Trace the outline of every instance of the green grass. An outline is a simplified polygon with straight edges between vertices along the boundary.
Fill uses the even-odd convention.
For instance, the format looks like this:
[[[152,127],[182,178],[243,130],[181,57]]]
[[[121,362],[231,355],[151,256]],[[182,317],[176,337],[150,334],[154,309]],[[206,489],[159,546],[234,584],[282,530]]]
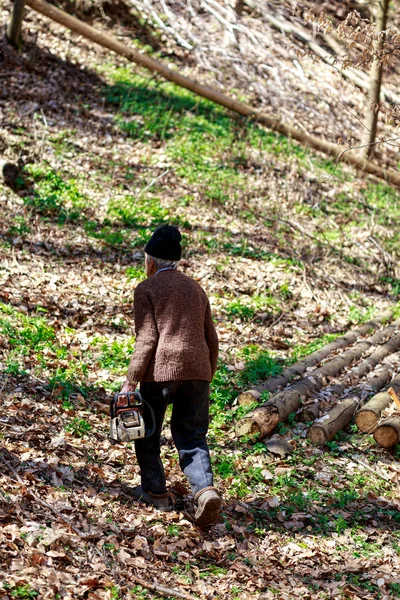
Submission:
[[[272,313],[276,311],[278,304],[278,302],[276,298],[270,294],[265,294],[263,295],[243,296],[230,302],[225,306],[224,310],[228,318],[235,319],[239,319],[243,321],[249,321],[255,319],[258,314],[267,312]]]
[[[87,208],[89,204],[88,198],[81,192],[77,180],[72,178],[67,178],[44,163],[43,165],[29,165],[26,169],[26,174],[33,179],[32,189],[28,196],[24,196],[24,202],[27,207],[47,218],[56,218],[60,225],[68,221],[75,221],[79,219],[83,210]]]
[[[342,334],[326,334],[304,345],[299,344],[292,348],[290,357],[292,361],[296,361],[320,349],[334,340]]]
[[[13,588],[5,582],[3,585],[4,590],[11,595],[12,598],[27,599],[32,599],[36,598],[40,593],[37,591],[28,584],[24,585],[17,585]]]
[[[113,340],[113,341],[105,337],[94,337],[91,342],[91,347],[94,352],[94,361],[100,368],[109,370],[115,374],[121,375],[126,372],[131,357],[134,350],[134,339],[132,338],[122,341]]]
[[[144,266],[140,265],[136,266],[135,264],[135,266],[131,266],[126,268],[125,273],[126,277],[130,280],[134,280],[139,282],[145,279],[145,270]]]
[[[310,151],[282,136],[269,131],[250,121],[240,118],[233,118],[221,107],[171,83],[151,80],[135,73],[130,67],[115,68],[105,65],[100,70],[114,82],[103,90],[107,103],[118,106],[116,121],[120,128],[132,138],[143,143],[162,142],[165,154],[174,165],[175,173],[189,184],[198,188],[204,200],[219,204],[234,203],[241,199],[251,183],[251,176],[244,171],[252,164],[249,160],[249,148],[255,149],[261,155],[271,155],[294,159],[309,169],[311,163],[330,174],[334,171],[337,177],[341,170],[332,166],[332,161],[315,158]]]
[[[5,372],[14,376],[24,376],[27,372],[48,380],[48,387],[56,397],[67,399],[73,393],[78,392],[85,396],[92,394],[94,390],[93,385],[87,382],[90,368],[102,369],[109,372],[109,377],[100,383],[112,391],[120,382],[110,375],[122,376],[126,371],[134,346],[133,337],[121,341],[98,337],[93,339],[89,349],[85,351],[84,356],[75,350],[70,350],[65,344],[62,338],[63,331],[59,332],[49,325],[46,316],[46,310],[38,308],[38,315],[25,315],[10,305],[0,304],[0,334],[4,337],[6,345]],[[69,334],[74,334],[76,330],[69,330]]]

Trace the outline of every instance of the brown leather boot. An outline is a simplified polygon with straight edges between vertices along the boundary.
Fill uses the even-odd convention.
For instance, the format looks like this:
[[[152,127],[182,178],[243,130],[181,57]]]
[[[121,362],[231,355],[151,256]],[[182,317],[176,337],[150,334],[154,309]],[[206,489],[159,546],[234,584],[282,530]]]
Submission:
[[[161,511],[165,512],[169,512],[173,510],[175,505],[175,499],[173,494],[169,492],[166,492],[162,494],[157,494],[150,492],[145,492],[140,485],[133,489],[133,496],[145,504],[150,505]]]
[[[217,522],[219,516],[220,508],[222,503],[221,498],[216,488],[211,486],[202,489],[195,495],[195,502],[197,502],[197,508],[195,514],[195,524],[201,527],[209,526]]]

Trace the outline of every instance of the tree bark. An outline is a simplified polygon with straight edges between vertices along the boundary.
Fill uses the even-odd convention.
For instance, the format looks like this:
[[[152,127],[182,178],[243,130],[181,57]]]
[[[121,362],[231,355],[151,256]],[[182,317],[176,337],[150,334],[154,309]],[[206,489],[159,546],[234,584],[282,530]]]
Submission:
[[[376,428],[379,422],[382,412],[394,402],[386,390],[372,397],[357,413],[355,421],[359,430],[364,433],[372,433]],[[397,394],[400,394],[400,375],[398,375],[390,382],[389,386],[394,388]]]
[[[329,399],[342,396],[349,387],[350,382],[358,381],[374,368],[380,362],[379,358],[380,354],[374,353],[376,357],[374,366],[370,367],[373,363],[368,359],[362,362],[359,368],[353,370],[348,374],[343,382],[334,386],[329,390],[330,392]],[[385,369],[372,379],[366,382],[366,384],[372,392],[376,392],[382,388],[391,378],[391,373],[389,370]],[[308,422],[319,418],[320,412],[319,402],[317,400],[314,404],[305,406],[301,411],[299,415],[298,420],[302,422]],[[385,355],[386,357],[390,353],[390,349]],[[360,385],[360,393],[364,392]],[[315,414],[314,418],[311,417]],[[385,344],[382,348],[386,346]]]
[[[358,396],[352,396],[341,402],[325,415],[316,421],[309,430],[308,437],[314,445],[323,445],[328,441],[330,441],[339,430],[341,430],[348,425],[354,415],[360,400]]]
[[[386,34],[385,34],[389,4],[389,0],[378,0],[378,4],[376,24],[376,31],[379,37],[375,42],[373,47],[374,57],[371,64],[370,73],[370,82],[368,94],[367,114],[365,124],[365,145],[364,157],[368,159],[372,158],[376,145],[376,138],[380,101],[381,87],[383,67],[382,59],[385,45]]]
[[[316,420],[309,430],[308,436],[314,445],[322,445],[331,440],[337,432],[345,428],[351,421],[361,401],[362,396],[365,392],[360,388],[355,388],[349,397],[339,403],[332,409],[322,417]],[[372,390],[376,391],[382,388],[389,379],[390,375],[388,371],[383,371],[368,382]]]
[[[382,325],[390,321],[393,315],[393,309],[390,309],[381,315],[340,337],[287,368],[278,376],[269,379],[265,382],[250,390],[245,391],[240,394],[238,400],[240,404],[244,404],[260,400],[260,396],[263,391],[274,391],[285,386],[294,379],[304,374],[308,368],[312,367],[318,364],[332,353],[349,346],[357,341],[357,339],[378,328]]]
[[[298,417],[298,421],[302,422],[307,423],[314,421],[319,418],[320,414],[320,406],[318,401],[314,402],[314,403],[306,405],[301,411]]]
[[[321,389],[326,385],[326,381],[339,375],[344,369],[352,364],[355,360],[359,360],[372,346],[384,343],[400,324],[400,320],[383,330],[375,334],[366,340],[357,344],[352,348],[314,371],[307,377],[302,379],[295,383],[288,389],[276,394],[266,403],[258,407],[237,423],[235,430],[237,436],[248,435],[259,433],[261,438],[271,434],[279,422],[284,420],[292,413],[297,412],[301,405],[303,399],[307,398]],[[381,358],[400,349],[400,334],[396,334],[386,345],[386,348],[376,350]],[[364,374],[370,370],[372,362],[367,359],[366,364],[359,372]]]
[[[111,36],[96,29],[50,4],[43,0],[27,0],[26,4],[38,12],[50,18],[75,32],[149,70],[157,73],[168,80],[243,116],[248,117],[266,127],[308,146],[329,156],[338,162],[342,161],[357,167],[363,171],[390,182],[400,187],[400,172],[368,161],[354,152],[350,148],[332,143],[309,134],[296,127],[285,123],[273,116],[261,112],[247,104],[236,100],[208,86],[203,85],[173,70],[169,66],[120,42]]]
[[[7,28],[6,37],[15,47],[19,47],[21,43],[21,37],[22,23],[24,14],[25,4],[25,0],[14,0],[12,15]]]
[[[390,448],[396,445],[400,440],[400,417],[393,417],[386,420],[379,424],[379,426],[375,429],[374,436],[375,441],[383,448]]]

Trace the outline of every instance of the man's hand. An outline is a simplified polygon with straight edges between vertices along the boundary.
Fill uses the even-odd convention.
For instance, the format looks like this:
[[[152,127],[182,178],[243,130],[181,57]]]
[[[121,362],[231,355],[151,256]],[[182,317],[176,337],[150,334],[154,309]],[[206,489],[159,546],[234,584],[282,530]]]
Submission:
[[[134,392],[135,391],[137,386],[137,382],[131,382],[127,380],[126,380],[123,385],[120,391],[120,393]]]

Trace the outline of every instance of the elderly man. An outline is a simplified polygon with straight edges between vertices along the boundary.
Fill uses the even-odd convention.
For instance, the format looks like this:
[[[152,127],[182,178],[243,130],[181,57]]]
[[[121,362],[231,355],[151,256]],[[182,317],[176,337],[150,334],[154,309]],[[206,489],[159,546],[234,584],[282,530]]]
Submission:
[[[139,381],[141,395],[152,407],[155,417],[155,433],[148,438],[135,441],[135,449],[141,472],[141,486],[135,489],[135,496],[161,510],[167,511],[173,509],[173,498],[167,491],[164,471],[160,456],[160,438],[164,416],[168,404],[172,403],[171,430],[174,442],[179,454],[180,465],[191,486],[196,506],[195,521],[198,526],[212,525],[218,518],[222,499],[213,485],[213,479],[206,437],[209,421],[209,384],[216,370],[218,351],[218,339],[212,319],[209,301],[204,291],[196,281],[177,270],[181,255],[181,235],[177,227],[162,224],[153,234],[145,248],[146,257],[145,262],[147,279],[137,286],[134,297],[136,344],[122,392],[134,391]]]

